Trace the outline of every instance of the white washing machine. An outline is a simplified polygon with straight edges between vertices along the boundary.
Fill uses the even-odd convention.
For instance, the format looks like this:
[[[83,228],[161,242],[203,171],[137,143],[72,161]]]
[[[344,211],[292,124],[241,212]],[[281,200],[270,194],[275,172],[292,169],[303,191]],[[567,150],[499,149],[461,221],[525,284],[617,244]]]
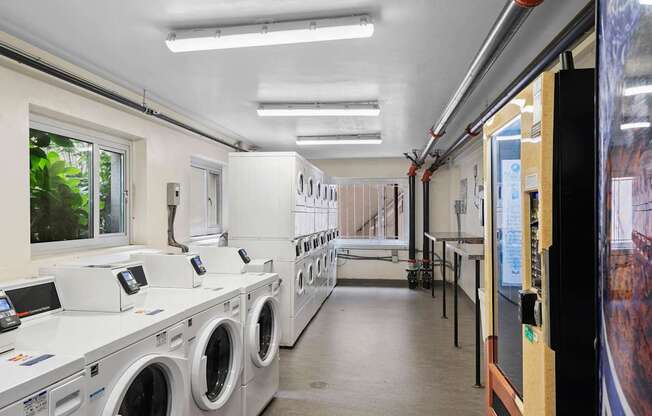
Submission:
[[[309,281],[309,274],[312,269],[312,257],[306,256],[295,262],[281,261],[274,263],[274,269],[283,279],[281,286],[281,323],[282,331],[281,346],[292,347],[312,317],[308,306],[311,293],[311,287]]]
[[[198,255],[193,253],[157,253],[143,252],[130,255],[132,260],[144,262],[149,274],[149,287],[172,288],[178,288],[189,289],[201,286],[202,280],[202,276],[206,273],[206,269]]]
[[[79,416],[86,415],[86,390],[83,358],[19,349],[0,354],[0,416]]]
[[[208,273],[203,281],[206,287],[225,287],[233,284],[241,289],[241,301],[244,326],[243,341],[244,346],[243,363],[243,416],[257,416],[273,398],[278,390],[279,384],[279,347],[281,339],[281,306],[280,302],[281,282],[277,273],[250,273],[234,275]]]
[[[230,299],[188,319],[189,331],[189,347],[188,358],[191,381],[188,415],[241,416],[243,412],[242,364],[244,351],[243,344],[243,328],[241,322],[242,306],[239,287],[227,287],[213,288],[205,287],[194,290],[206,292],[214,291],[221,292],[228,292]]]
[[[331,263],[330,262],[328,245],[322,250],[321,254],[322,268],[323,266],[321,281],[322,303],[327,299],[330,293],[329,285],[330,283]]]
[[[188,353],[197,327],[193,325],[195,316],[211,308],[223,311],[225,301],[232,300],[239,304],[239,290],[213,290],[149,289],[145,295],[138,298],[133,308],[123,312],[109,313],[62,311],[54,279],[43,278],[34,281],[20,282],[6,288],[9,294],[19,300],[16,304],[23,306],[26,317],[17,346],[21,348],[38,345],[51,351],[82,356],[85,362],[88,409],[88,415],[149,415],[184,416],[188,414],[191,377],[191,365]],[[241,409],[241,393],[236,391],[234,402],[238,403],[234,412],[225,414],[236,416]],[[94,279],[89,277],[87,284],[91,291]],[[241,370],[236,370],[238,379]],[[240,357],[240,350],[235,355]]]
[[[20,320],[11,300],[4,292],[0,292],[0,416],[30,416],[85,415],[85,387],[83,358],[28,350],[15,349],[16,340],[21,337]]]

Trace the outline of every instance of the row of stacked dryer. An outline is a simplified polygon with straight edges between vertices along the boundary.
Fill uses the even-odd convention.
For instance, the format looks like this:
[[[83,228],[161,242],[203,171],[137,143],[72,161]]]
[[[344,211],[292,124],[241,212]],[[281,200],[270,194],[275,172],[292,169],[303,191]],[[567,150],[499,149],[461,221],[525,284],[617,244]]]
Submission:
[[[94,258],[88,258],[42,270],[44,277],[6,282],[0,286],[0,320],[6,315],[13,327],[2,324],[0,338],[0,416],[155,416],[257,416],[278,390],[280,326],[280,280],[275,273],[247,273],[231,274],[209,273],[197,254],[174,254],[144,250]]]
[[[231,153],[229,159],[229,242],[231,246],[245,247],[254,258],[272,258],[275,270],[282,279],[281,308],[282,346],[293,346],[307,325],[317,312],[336,284],[337,260],[335,241],[339,236],[337,220],[338,192],[337,186],[322,171],[295,152],[254,152],[250,153]]]

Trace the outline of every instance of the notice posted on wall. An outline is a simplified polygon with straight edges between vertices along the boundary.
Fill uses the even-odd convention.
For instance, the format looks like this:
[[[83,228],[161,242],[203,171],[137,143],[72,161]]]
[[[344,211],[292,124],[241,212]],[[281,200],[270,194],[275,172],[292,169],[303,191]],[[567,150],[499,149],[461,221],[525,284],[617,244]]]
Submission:
[[[521,273],[521,258],[522,236],[521,209],[521,192],[520,188],[521,178],[521,162],[517,159],[511,160],[502,160],[501,170],[502,174],[502,219],[501,223],[502,239],[502,248],[501,252],[502,272],[501,280],[503,286],[519,286],[522,284]]]

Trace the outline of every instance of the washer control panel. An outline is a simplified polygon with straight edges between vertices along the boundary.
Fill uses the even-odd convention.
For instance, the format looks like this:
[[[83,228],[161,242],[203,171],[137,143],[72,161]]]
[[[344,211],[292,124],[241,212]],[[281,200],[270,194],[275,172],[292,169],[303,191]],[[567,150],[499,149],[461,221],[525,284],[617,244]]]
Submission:
[[[21,325],[20,319],[17,315],[12,303],[6,294],[2,291],[0,291],[0,332],[6,332],[15,329]]]

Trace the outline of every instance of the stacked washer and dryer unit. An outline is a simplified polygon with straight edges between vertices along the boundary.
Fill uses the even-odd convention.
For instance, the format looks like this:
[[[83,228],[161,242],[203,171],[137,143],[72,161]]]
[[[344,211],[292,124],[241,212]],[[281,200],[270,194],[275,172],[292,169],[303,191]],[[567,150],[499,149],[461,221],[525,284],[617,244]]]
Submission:
[[[295,152],[253,152],[249,153],[231,153],[229,159],[229,246],[245,247],[253,258],[272,258],[275,271],[282,277],[281,306],[282,346],[291,347],[331,292],[335,284],[336,275],[334,241],[337,237],[337,214],[336,189],[324,173]]]

